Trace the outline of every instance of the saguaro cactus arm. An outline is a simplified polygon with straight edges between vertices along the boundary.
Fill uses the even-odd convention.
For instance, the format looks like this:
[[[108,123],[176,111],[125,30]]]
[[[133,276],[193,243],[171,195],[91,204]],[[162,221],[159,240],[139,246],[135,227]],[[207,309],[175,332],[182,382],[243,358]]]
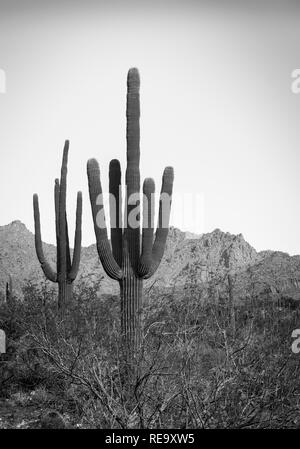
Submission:
[[[66,259],[67,272],[68,274],[71,269],[71,256],[70,251],[69,236],[67,218],[67,214],[65,214],[65,218],[66,240]]]
[[[150,271],[152,264],[152,249],[153,245],[154,225],[154,202],[155,184],[153,178],[145,178],[143,186],[143,217],[142,240],[142,251],[139,263],[138,269],[138,273],[140,277],[146,276]]]
[[[123,240],[122,217],[122,203],[121,180],[121,172],[120,163],[116,158],[110,162],[109,170],[109,174],[110,212],[111,236],[111,243],[113,255],[120,268],[122,266],[123,246]]]
[[[166,167],[163,174],[161,191],[159,205],[159,210],[158,223],[155,235],[155,240],[153,245],[152,254],[152,264],[150,270],[144,278],[146,279],[152,276],[157,269],[160,263],[164,253],[167,238],[169,229],[169,224],[171,205],[172,192],[173,188],[174,172],[172,167]]]
[[[104,269],[108,276],[115,280],[120,280],[123,274],[121,269],[115,260],[112,253],[107,234],[107,230],[105,222],[105,216],[103,203],[102,188],[100,178],[100,171],[98,163],[95,159],[90,159],[87,164],[87,169],[89,188],[90,199],[97,245],[98,254]]]
[[[60,190],[59,179],[55,179],[54,195],[55,209],[55,217],[56,235],[57,255],[57,272],[61,271],[60,270],[60,248],[59,229],[59,200]]]
[[[82,192],[78,192],[77,196],[76,219],[75,237],[74,242],[74,249],[72,262],[71,269],[69,272],[68,277],[69,280],[74,281],[78,273],[80,263],[81,245],[82,233],[81,229],[82,225]]]
[[[57,282],[57,274],[51,267],[49,263],[45,260],[42,244],[41,233],[39,208],[38,195],[34,193],[33,200],[34,215],[35,229],[35,244],[37,256],[40,263],[42,269],[47,279],[53,282]]]
[[[58,178],[55,181],[54,198],[55,196],[55,214],[56,230],[57,256],[57,272],[59,273],[61,270],[61,260],[60,256],[61,252],[60,224],[60,184]],[[71,271],[71,259],[70,254],[69,235],[68,230],[67,215],[65,211],[65,240],[64,251],[66,254],[66,262],[67,272]]]
[[[147,279],[153,275],[157,269],[160,263],[164,253],[169,227],[169,222],[174,175],[173,167],[166,167],[163,174],[159,205],[159,210],[158,223],[155,235],[155,239],[152,246],[153,234],[152,228],[148,231],[143,228],[143,244],[144,242],[142,253],[138,267],[138,275],[144,279]],[[149,214],[152,214],[152,218],[148,217],[148,220],[154,219],[154,206],[152,203]],[[144,196],[149,196],[151,192],[146,192],[144,186]],[[147,246],[145,247],[144,239],[147,239]]]

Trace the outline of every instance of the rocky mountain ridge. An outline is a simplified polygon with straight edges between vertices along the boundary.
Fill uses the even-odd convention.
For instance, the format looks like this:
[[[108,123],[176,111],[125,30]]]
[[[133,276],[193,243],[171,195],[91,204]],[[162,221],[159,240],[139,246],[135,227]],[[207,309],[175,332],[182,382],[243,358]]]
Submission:
[[[161,265],[153,277],[146,282],[146,289],[153,286],[160,290],[175,288],[179,290],[191,288],[197,291],[202,299],[208,298],[220,301],[225,300],[228,295],[228,274],[233,278],[234,299],[238,302],[253,297],[266,300],[290,299],[294,301],[300,300],[300,256],[293,256],[277,251],[265,251],[257,252],[250,244],[246,242],[242,234],[235,235],[216,229],[212,232],[200,235],[192,235],[171,227],[164,256]],[[0,292],[4,294],[6,282],[11,274],[15,289],[19,293],[28,280],[39,283],[46,282],[35,253],[34,236],[21,221],[16,220],[5,226],[0,226]],[[102,293],[118,294],[118,284],[106,276],[99,261],[95,245],[83,248],[78,279],[76,283],[84,282],[90,285],[100,280]],[[44,243],[44,252],[51,263],[55,266],[56,250],[54,245]]]

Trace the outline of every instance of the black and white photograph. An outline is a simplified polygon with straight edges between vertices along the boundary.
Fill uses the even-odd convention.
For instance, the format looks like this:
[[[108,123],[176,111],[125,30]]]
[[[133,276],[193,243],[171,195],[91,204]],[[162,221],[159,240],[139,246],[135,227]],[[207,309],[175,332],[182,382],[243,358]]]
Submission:
[[[300,1],[289,0],[0,0],[0,427],[0,443],[7,430],[64,431],[99,430],[106,447],[153,447],[172,444],[181,447],[200,447],[198,431],[214,430],[247,431],[300,429]]]

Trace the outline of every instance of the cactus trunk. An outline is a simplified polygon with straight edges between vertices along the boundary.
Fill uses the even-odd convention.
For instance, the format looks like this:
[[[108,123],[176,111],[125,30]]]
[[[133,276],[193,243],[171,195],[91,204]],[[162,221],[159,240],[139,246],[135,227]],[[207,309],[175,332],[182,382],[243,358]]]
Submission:
[[[62,315],[63,315],[66,305],[69,304],[72,299],[73,288],[72,283],[71,283],[66,280],[62,280],[58,281],[58,283],[59,288],[58,289],[58,308],[62,311]]]
[[[120,286],[121,306],[121,329],[123,349],[126,360],[130,360],[132,355],[135,360],[139,355],[141,345],[143,329],[142,315],[143,297],[143,280],[137,276],[132,269],[130,263],[129,255],[127,251],[124,251],[123,265],[124,277],[119,282]]]

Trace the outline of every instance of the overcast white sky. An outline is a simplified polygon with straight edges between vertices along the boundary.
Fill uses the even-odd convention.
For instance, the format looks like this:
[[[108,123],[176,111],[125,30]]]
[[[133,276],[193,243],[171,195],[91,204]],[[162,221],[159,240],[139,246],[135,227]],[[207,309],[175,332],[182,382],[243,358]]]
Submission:
[[[55,243],[53,193],[54,178],[59,176],[64,139],[70,139],[67,206],[72,240],[74,231],[76,190],[82,190],[84,195],[83,226],[83,245],[95,242],[87,187],[86,162],[92,156],[99,160],[104,188],[108,187],[108,167],[110,159],[119,158],[125,171],[125,107],[127,70],[133,66],[139,67],[141,77],[141,176],[154,176],[158,191],[164,166],[173,164],[175,171],[173,225],[195,232],[209,232],[216,228],[233,233],[243,233],[246,240],[258,250],[276,249],[300,255],[300,96],[291,92],[291,72],[300,66],[300,11],[296,1],[200,1],[143,1],[66,1],[0,0],[0,68],[6,72],[7,92],[0,95],[0,173],[1,205],[0,226],[19,218],[33,232],[32,193],[39,193],[43,241]],[[191,207],[182,211],[180,198],[190,196]],[[197,197],[201,210],[201,216],[195,216]]]

